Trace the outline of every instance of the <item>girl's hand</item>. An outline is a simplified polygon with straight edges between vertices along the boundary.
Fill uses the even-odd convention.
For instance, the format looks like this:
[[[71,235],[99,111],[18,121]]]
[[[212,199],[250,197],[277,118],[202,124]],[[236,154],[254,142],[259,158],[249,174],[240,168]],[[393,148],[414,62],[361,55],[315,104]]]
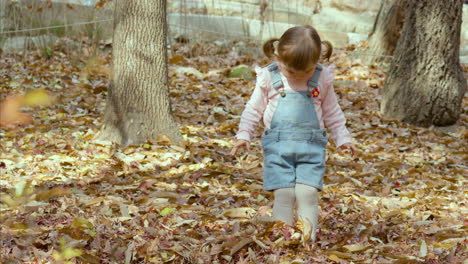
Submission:
[[[356,158],[357,156],[358,149],[355,147],[353,143],[352,143],[349,142],[344,144],[339,147],[340,152],[342,152],[344,150],[350,150],[353,158]]]
[[[236,141],[233,148],[232,149],[230,153],[230,155],[235,156],[238,152],[241,147],[246,147],[247,150],[250,151],[250,145],[249,141],[241,139],[240,139]]]

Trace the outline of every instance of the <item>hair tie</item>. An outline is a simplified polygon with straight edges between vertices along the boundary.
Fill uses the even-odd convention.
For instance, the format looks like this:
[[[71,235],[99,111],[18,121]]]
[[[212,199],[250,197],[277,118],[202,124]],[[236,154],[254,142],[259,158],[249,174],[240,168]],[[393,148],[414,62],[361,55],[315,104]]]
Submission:
[[[279,40],[274,40],[272,44],[274,48],[274,49],[275,54],[278,50]]]

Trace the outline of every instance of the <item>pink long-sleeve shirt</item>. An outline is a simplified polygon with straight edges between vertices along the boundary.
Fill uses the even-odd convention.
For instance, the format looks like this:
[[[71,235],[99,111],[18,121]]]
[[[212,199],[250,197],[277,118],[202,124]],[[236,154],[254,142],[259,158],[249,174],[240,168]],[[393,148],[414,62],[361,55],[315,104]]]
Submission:
[[[236,138],[251,141],[253,135],[257,124],[262,116],[265,128],[270,128],[272,119],[279,100],[279,93],[271,84],[271,78],[270,73],[267,68],[263,68],[257,67],[257,82],[253,93],[242,114]],[[319,96],[314,99],[314,104],[317,116],[319,120],[321,128],[326,127],[330,129],[333,139],[338,147],[344,144],[352,141],[350,134],[345,125],[346,120],[337,100],[333,85],[334,73],[334,66],[324,66],[318,83],[319,87]],[[307,79],[301,80],[289,80],[280,72],[285,91],[307,91]]]

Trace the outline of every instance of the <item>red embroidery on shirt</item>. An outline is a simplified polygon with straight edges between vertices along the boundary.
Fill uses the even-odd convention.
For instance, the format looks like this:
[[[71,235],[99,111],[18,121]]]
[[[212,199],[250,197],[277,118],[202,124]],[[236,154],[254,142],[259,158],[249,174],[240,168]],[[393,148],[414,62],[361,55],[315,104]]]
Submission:
[[[318,89],[319,88],[314,88],[312,92],[311,93],[314,98],[318,97],[320,93]]]

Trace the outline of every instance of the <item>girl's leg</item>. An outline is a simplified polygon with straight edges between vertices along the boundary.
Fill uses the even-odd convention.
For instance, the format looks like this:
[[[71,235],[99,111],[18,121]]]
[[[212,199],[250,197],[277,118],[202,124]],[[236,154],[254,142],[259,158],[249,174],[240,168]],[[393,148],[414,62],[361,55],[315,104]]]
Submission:
[[[295,189],[295,193],[297,201],[298,209],[298,219],[304,221],[302,222],[308,221],[310,224],[312,229],[311,240],[312,242],[315,241],[316,235],[316,230],[318,222],[318,190],[314,187],[308,185],[300,184],[296,184]]]
[[[294,214],[293,216],[294,211],[295,195],[295,190],[293,186],[288,188],[281,188],[274,191],[273,219],[283,221],[289,225],[293,225],[294,219]]]

